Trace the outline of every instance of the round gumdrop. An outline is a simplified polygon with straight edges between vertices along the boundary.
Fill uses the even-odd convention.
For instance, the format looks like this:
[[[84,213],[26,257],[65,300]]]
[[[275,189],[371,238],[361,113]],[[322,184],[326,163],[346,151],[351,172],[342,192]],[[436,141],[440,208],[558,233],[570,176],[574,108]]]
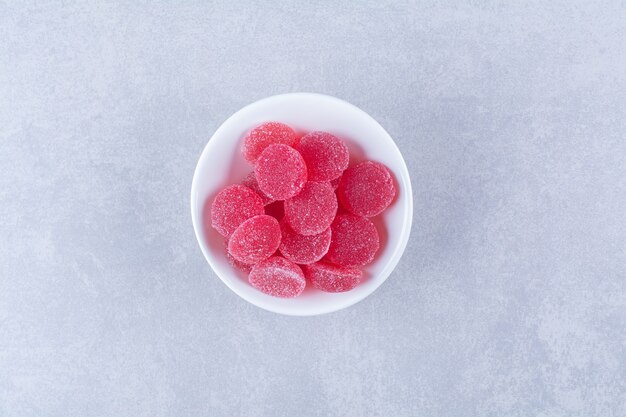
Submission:
[[[331,226],[332,234],[331,244],[328,251],[325,259],[333,263],[343,266],[362,266],[372,262],[379,247],[379,236],[376,227],[369,219],[351,214],[341,214],[336,217]]]
[[[317,262],[303,267],[305,276],[312,284],[316,288],[326,292],[330,292],[335,293],[348,291],[354,288],[361,281],[363,273],[358,269],[336,265],[326,262]]]
[[[386,166],[380,163],[372,161],[364,161],[353,166],[347,169],[343,174],[337,190],[339,200],[344,207],[349,211],[360,216],[371,217],[379,214],[389,206],[395,196],[396,192],[395,186],[390,172]]]
[[[284,202],[285,217],[288,223],[295,232],[307,236],[319,234],[328,228],[332,222],[336,214],[337,208],[337,198],[331,186],[325,182],[307,182],[303,190],[297,195]]]
[[[280,243],[281,237],[280,227],[278,221],[273,217],[266,215],[258,215],[247,220],[240,225],[231,236],[228,243],[228,252],[238,261],[248,264],[254,264],[271,256],[277,249]]]
[[[282,255],[289,260],[298,264],[308,264],[319,261],[327,252],[331,241],[331,231],[330,227],[316,235],[306,236],[299,234],[292,230],[284,219],[280,224],[282,235],[282,239],[279,248]]]
[[[211,224],[222,236],[229,237],[242,222],[254,216],[264,213],[263,201],[259,195],[249,188],[239,184],[226,187],[217,194],[212,203],[211,210]]]
[[[305,288],[306,282],[303,272],[298,265],[280,256],[273,256],[254,265],[249,275],[249,281],[251,285],[266,294],[277,297],[285,298],[294,297],[300,295]]]
[[[300,192],[307,180],[307,169],[304,161],[298,151],[284,144],[271,144],[261,154],[257,160],[255,166],[255,171],[256,177],[260,190],[269,197],[275,200],[284,200],[294,196]]]
[[[244,138],[244,142],[242,148],[242,153],[245,159],[249,162],[254,163],[265,148],[271,144],[280,143],[290,146],[294,145],[296,139],[296,135],[292,128],[282,123],[276,122],[267,122],[249,131]]]
[[[252,268],[252,265],[241,262],[234,258],[226,248],[226,256],[229,263],[232,267],[243,272],[247,274],[249,274]]]
[[[268,196],[260,189],[254,172],[250,172],[242,181],[241,183],[257,193],[261,198],[264,204],[267,205],[271,203],[275,200]]]
[[[317,131],[303,136],[298,142],[295,147],[301,154],[306,163],[308,171],[308,176],[310,181],[330,181],[340,176],[347,167],[349,162],[349,152],[347,146],[337,137],[329,133]]]

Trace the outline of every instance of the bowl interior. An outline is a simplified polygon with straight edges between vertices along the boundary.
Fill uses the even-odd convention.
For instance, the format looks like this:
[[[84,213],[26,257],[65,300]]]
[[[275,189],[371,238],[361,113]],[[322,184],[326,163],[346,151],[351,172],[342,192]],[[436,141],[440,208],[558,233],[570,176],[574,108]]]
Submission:
[[[223,282],[242,298],[260,307],[274,312],[292,315],[314,315],[338,310],[358,302],[373,292],[389,275],[397,264],[404,250],[409,237],[412,219],[412,195],[409,174],[401,153],[387,132],[369,115],[355,106],[334,97],[309,93],[294,93],[270,97],[246,106],[228,119],[219,127],[206,146],[199,160],[192,183],[191,204],[192,220],[198,242],[206,259]],[[230,184],[239,182],[253,169],[240,154],[241,139],[247,131],[266,121],[278,121],[291,125],[299,134],[319,129],[329,132],[344,140],[350,149],[351,163],[363,159],[372,159],[386,164],[394,175],[398,189],[398,195],[390,207],[380,215],[373,219],[381,235],[381,248],[374,262],[363,269],[365,278],[362,283],[351,291],[337,294],[326,293],[307,287],[301,296],[291,299],[282,299],[265,295],[248,284],[246,275],[232,267],[225,256],[224,240],[210,225],[210,203],[220,189]]]

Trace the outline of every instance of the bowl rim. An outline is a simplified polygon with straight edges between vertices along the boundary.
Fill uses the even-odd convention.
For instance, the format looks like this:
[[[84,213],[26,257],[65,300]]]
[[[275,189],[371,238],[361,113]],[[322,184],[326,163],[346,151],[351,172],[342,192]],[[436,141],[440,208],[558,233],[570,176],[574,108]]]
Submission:
[[[402,153],[393,139],[380,123],[369,114],[355,105],[337,97],[319,93],[303,92],[293,92],[269,96],[250,103],[236,111],[221,123],[206,143],[197,161],[192,180],[190,204],[192,224],[197,243],[207,262],[215,274],[234,293],[249,303],[270,312],[292,316],[313,316],[331,313],[347,308],[363,300],[375,292],[389,277],[401,259],[410,238],[413,216],[413,196],[410,175]],[[203,245],[202,222],[197,216],[198,192],[199,170],[201,163],[207,155],[212,141],[224,130],[229,121],[244,112],[267,101],[281,100],[286,98],[303,99],[321,99],[335,101],[344,106],[350,107],[354,111],[361,113],[379,127],[381,132],[389,140],[398,156],[400,164],[399,170],[405,186],[407,210],[402,223],[402,234],[401,239],[381,272],[376,275],[384,277],[367,291],[360,296],[331,304],[322,309],[315,311],[308,310],[304,311],[283,309],[261,303],[258,300],[241,293],[230,282],[224,278],[208,253],[208,245]]]

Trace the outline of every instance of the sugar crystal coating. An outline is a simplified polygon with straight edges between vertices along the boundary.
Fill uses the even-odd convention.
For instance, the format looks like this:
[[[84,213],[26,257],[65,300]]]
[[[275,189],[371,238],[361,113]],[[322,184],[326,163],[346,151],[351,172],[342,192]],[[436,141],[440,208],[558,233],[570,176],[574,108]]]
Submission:
[[[249,274],[252,268],[252,265],[241,262],[234,258],[228,251],[227,246],[226,247],[226,251],[225,249],[227,259],[230,265],[234,268],[243,272],[247,274]]]
[[[292,128],[282,123],[276,122],[266,122],[251,130],[244,138],[242,149],[242,153],[245,159],[250,163],[254,163],[265,148],[271,144],[280,143],[290,146],[294,145],[296,139],[296,135]]]
[[[285,200],[298,194],[304,186],[307,180],[307,169],[304,161],[298,151],[284,144],[271,144],[264,150],[256,161],[255,166],[255,171],[256,177],[260,190],[269,197],[276,200]]]
[[[211,224],[222,236],[229,237],[242,222],[254,216],[264,213],[263,202],[260,196],[249,188],[242,185],[236,184],[224,188],[217,194],[212,203],[211,210]]]
[[[288,223],[295,232],[307,236],[319,234],[328,228],[334,219],[337,209],[337,198],[331,186],[325,182],[307,182],[302,191],[297,195],[289,199],[284,202],[285,216]]]
[[[372,262],[379,247],[379,238],[377,230],[374,224],[367,218],[345,213],[337,215],[331,226],[332,234],[331,244],[327,253],[325,259],[333,263],[344,266],[362,266]]]
[[[308,172],[308,177],[310,181],[330,181],[340,176],[347,167],[349,162],[349,152],[347,146],[339,138],[329,133],[316,131],[303,136],[298,142],[295,147],[301,154],[306,163]]]
[[[303,267],[306,278],[311,282],[314,287],[323,291],[335,293],[348,291],[354,288],[361,281],[363,273],[359,269],[341,266],[322,261],[308,265]]]
[[[292,230],[284,219],[280,223],[282,235],[282,239],[279,248],[282,255],[289,260],[298,264],[308,264],[319,261],[327,252],[331,241],[331,231],[330,227],[316,235],[306,236],[299,234]]]
[[[228,252],[238,261],[248,264],[254,264],[271,256],[276,251],[279,246],[281,238],[281,233],[279,223],[275,218],[263,214],[251,218],[242,223],[235,231],[230,238],[228,244]]]
[[[396,192],[395,186],[390,172],[386,166],[378,162],[370,161],[363,161],[347,169],[343,174],[337,190],[338,197],[344,207],[349,211],[360,216],[371,217],[378,215],[388,207],[395,196]]]
[[[271,203],[275,200],[268,196],[260,189],[254,172],[251,172],[242,180],[241,184],[248,187],[259,195],[263,202],[265,206]]]
[[[266,294],[277,297],[286,298],[297,296],[301,294],[305,287],[306,281],[303,273],[299,266],[281,256],[273,256],[254,265],[249,275],[249,281],[251,285]]]

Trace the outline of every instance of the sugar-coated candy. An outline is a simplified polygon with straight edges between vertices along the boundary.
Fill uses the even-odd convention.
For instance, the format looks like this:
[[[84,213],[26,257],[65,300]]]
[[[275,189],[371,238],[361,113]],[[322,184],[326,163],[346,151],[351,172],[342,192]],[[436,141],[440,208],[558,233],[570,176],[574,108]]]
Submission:
[[[379,238],[377,230],[374,224],[367,218],[346,213],[337,215],[331,226],[332,236],[331,243],[325,259],[333,263],[343,266],[362,266],[372,262],[379,247]]]
[[[294,145],[296,139],[296,135],[292,128],[282,123],[276,122],[266,122],[251,130],[244,138],[242,149],[242,153],[245,159],[250,163],[254,163],[265,148],[271,144],[280,143],[290,146]]]
[[[370,217],[378,215],[389,206],[395,196],[396,192],[395,186],[390,172],[386,166],[378,162],[370,161],[364,161],[348,168],[343,174],[337,190],[338,197],[341,203],[348,211],[361,216]]]
[[[277,297],[286,298],[297,296],[301,294],[305,287],[306,281],[303,273],[299,266],[281,256],[273,256],[254,265],[249,275],[249,281],[251,285],[266,294]]]
[[[354,288],[361,281],[363,273],[360,269],[340,266],[323,261],[303,266],[305,277],[311,282],[314,287],[323,291],[335,293],[348,291]]]
[[[291,147],[283,144],[273,144],[266,147],[256,161],[255,166],[255,171],[256,177],[260,190],[269,197],[276,200],[284,200],[292,197],[298,194],[302,189],[307,180],[307,169],[304,161],[300,153]]]
[[[249,274],[252,268],[252,265],[241,262],[236,259],[228,252],[227,247],[226,248],[226,256],[229,263],[232,267],[243,272],[247,274]]]
[[[281,240],[281,233],[278,221],[274,217],[263,214],[251,218],[243,222],[234,232],[230,238],[228,244],[228,252],[238,261],[249,264],[254,264],[269,257],[277,251]]]
[[[319,234],[328,228],[334,219],[337,209],[337,198],[331,186],[325,182],[307,182],[302,191],[297,195],[289,199],[284,202],[285,216],[288,223],[295,232],[307,236]]]
[[[249,131],[244,137],[241,149],[244,159],[255,167],[239,184],[227,187],[217,194],[210,207],[210,225],[225,237],[227,261],[235,268],[247,274],[251,285],[264,293],[277,297],[296,297],[304,291],[308,281],[318,290],[333,293],[350,291],[363,280],[363,272],[358,268],[372,262],[380,248],[380,239],[377,228],[369,218],[380,214],[393,202],[397,191],[392,173],[383,163],[366,161],[348,167],[350,157],[348,148],[342,140],[327,132],[315,131],[302,135],[281,122],[266,122]]]
[[[311,181],[330,181],[340,176],[347,167],[349,162],[349,152],[345,143],[335,136],[329,133],[318,131],[314,131],[302,137],[295,146],[302,156],[306,163],[308,172],[308,179]]]
[[[306,236],[296,233],[287,223],[284,218],[280,223],[282,238],[279,248],[280,252],[284,257],[293,262],[299,264],[308,264],[319,261],[327,252],[331,241],[331,231],[330,227],[316,235]]]
[[[242,222],[254,216],[264,213],[263,201],[259,195],[248,187],[237,184],[228,186],[220,191],[213,200],[211,208],[211,224],[222,236],[229,237]]]
[[[267,205],[271,203],[275,200],[268,196],[260,189],[254,172],[251,172],[242,180],[241,184],[246,186],[257,193],[261,198],[264,204]]]

